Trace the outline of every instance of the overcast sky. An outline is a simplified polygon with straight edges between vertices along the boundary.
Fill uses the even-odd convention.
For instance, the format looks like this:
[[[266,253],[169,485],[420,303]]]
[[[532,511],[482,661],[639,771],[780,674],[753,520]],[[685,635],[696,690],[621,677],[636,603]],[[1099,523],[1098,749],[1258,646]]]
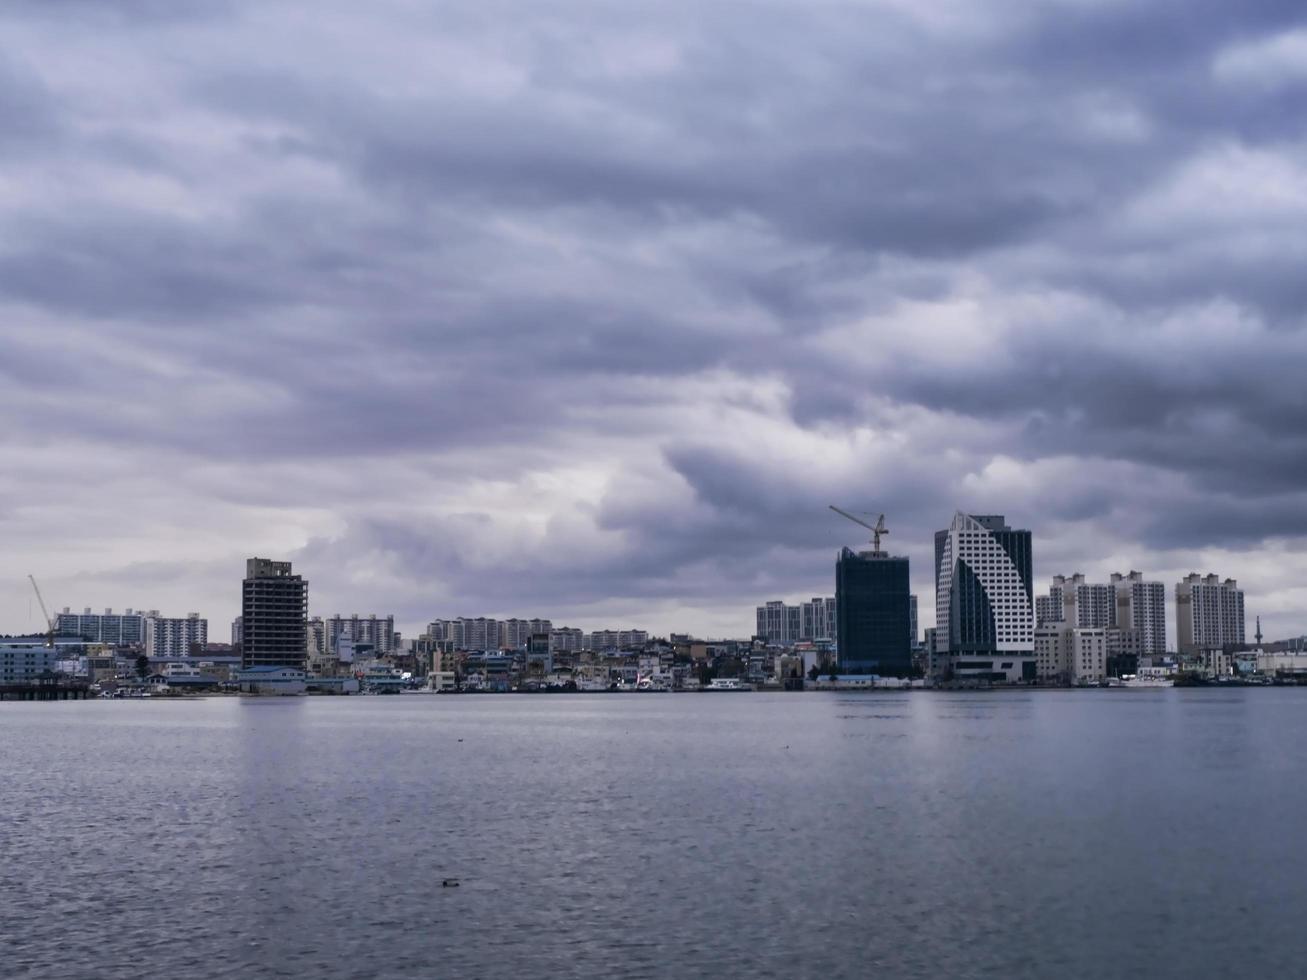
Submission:
[[[886,514],[892,550],[909,555],[925,627],[933,622],[932,534],[958,510],[1001,513],[1034,532],[1037,591],[1056,573],[1142,570],[1168,584],[1190,570],[1237,577],[1272,638],[1307,631],[1307,332],[1307,18],[1300,0],[853,2],[274,0],[9,0],[0,7],[0,524],[7,583],[0,590],[0,632],[39,626],[24,575],[35,572],[52,607],[130,606],[208,615],[213,639],[225,639],[248,556],[290,559],[309,580],[312,613],[393,612],[406,635],[438,615],[551,615],[556,623],[747,636],[757,602],[832,593],[837,549],[867,540],[826,506]]]

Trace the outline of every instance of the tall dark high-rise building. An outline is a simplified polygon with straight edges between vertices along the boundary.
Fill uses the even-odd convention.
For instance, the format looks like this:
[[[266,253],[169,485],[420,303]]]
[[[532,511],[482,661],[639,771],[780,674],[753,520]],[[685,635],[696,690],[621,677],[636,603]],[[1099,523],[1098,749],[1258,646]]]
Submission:
[[[247,561],[247,573],[243,583],[241,629],[242,667],[247,668],[261,666],[282,666],[303,669],[306,661],[306,629],[308,606],[308,584],[300,575],[293,575],[291,563],[252,558]]]
[[[839,668],[844,672],[865,673],[902,677],[911,674],[911,608],[909,559],[872,551],[856,553],[845,547],[837,560],[836,579],[837,631]]]
[[[1009,528],[1002,515],[968,515],[958,512],[949,529],[937,532],[935,539],[937,609],[935,647],[931,658],[932,674],[942,679],[952,676],[1012,682],[1035,679],[1034,639],[1035,613],[1032,578],[1032,532]]]

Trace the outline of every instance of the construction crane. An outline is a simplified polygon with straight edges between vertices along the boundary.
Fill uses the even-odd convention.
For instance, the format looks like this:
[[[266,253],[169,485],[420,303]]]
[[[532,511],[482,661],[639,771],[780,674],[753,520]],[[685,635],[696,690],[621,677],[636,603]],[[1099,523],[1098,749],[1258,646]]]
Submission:
[[[48,628],[47,634],[46,645],[50,647],[54,647],[54,639],[56,628],[56,620],[50,617],[37,583],[33,575],[29,573],[28,577],[35,592],[38,603]]]
[[[829,505],[831,510],[871,531],[873,535],[872,541],[874,554],[881,554],[880,542],[881,536],[889,533],[885,525],[884,514],[879,515],[877,522],[874,526],[846,511],[833,505]]]

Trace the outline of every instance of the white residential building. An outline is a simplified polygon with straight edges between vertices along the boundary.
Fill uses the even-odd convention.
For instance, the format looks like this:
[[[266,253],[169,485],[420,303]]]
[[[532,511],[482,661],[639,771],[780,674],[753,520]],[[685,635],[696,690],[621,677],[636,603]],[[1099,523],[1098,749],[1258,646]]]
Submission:
[[[1108,584],[1088,583],[1082,574],[1053,577],[1048,596],[1036,597],[1036,620],[1039,627],[1063,624],[1080,628],[1117,627],[1123,632],[1115,645],[1125,651],[1151,656],[1166,652],[1165,586],[1160,582],[1146,582],[1140,572],[1132,571],[1127,575],[1113,573]]]
[[[505,620],[483,617],[472,618],[459,617],[455,619],[441,619],[432,621],[425,632],[426,639],[437,642],[452,644],[453,649],[472,651],[525,650],[532,635],[555,633],[552,620],[544,618],[510,618]],[[575,647],[558,647],[570,649],[580,649],[579,639]]]
[[[836,597],[814,597],[796,604],[788,604],[782,601],[768,601],[764,605],[756,607],[756,626],[754,635],[762,637],[770,644],[790,645],[802,640],[835,639],[837,632]]]
[[[785,645],[793,644],[799,640],[803,627],[803,611],[800,605],[789,605],[776,599],[756,608],[756,622],[755,635],[762,637],[769,643]]]
[[[475,618],[459,617],[455,619],[434,620],[428,627],[427,635],[430,640],[451,643],[454,649],[472,651],[496,651],[500,649],[501,631],[500,621],[494,618],[480,617]]]
[[[586,636],[585,650],[598,651],[616,649],[626,649],[643,647],[648,640],[648,632],[641,630],[596,630]]]
[[[1221,580],[1214,573],[1204,577],[1192,572],[1175,587],[1178,648],[1182,654],[1200,654],[1206,651],[1244,643],[1245,635],[1244,612],[1244,594],[1234,579]]]
[[[56,617],[56,633],[63,636],[84,638],[90,641],[115,646],[134,646],[145,644],[144,613],[128,609],[122,613],[114,613],[112,609],[105,609],[102,614],[93,613],[89,607],[81,614],[74,614],[66,607]]]
[[[1115,615],[1116,599],[1114,586],[1105,584],[1092,584],[1087,582],[1083,574],[1077,573],[1069,577],[1060,575],[1054,576],[1048,597],[1038,597],[1036,603],[1037,625],[1060,623],[1082,628],[1106,627],[1116,625]]]
[[[1037,677],[1043,683],[1080,685],[1097,684],[1106,679],[1112,628],[1078,628],[1056,623],[1036,628],[1034,638]]]
[[[562,652],[579,652],[584,648],[585,638],[582,629],[562,627],[550,631],[549,649],[551,653]]]
[[[346,642],[352,650],[366,646],[372,648],[373,655],[379,656],[392,653],[396,647],[393,615],[379,616],[375,614],[346,616],[337,614],[325,618],[313,617],[310,621],[310,652],[331,658],[340,659],[342,641]]]
[[[146,656],[152,659],[170,659],[190,656],[194,644],[201,650],[207,643],[207,619],[201,617],[199,613],[191,613],[185,618],[161,617],[157,610],[152,610],[145,617],[144,641]]]
[[[511,618],[501,622],[501,630],[500,645],[501,649],[514,650],[523,650],[527,648],[532,635],[553,633],[553,623],[547,619],[527,619]]]
[[[1157,656],[1167,652],[1166,619],[1166,589],[1161,581],[1145,581],[1141,572],[1131,570],[1127,575],[1112,574],[1111,581],[1115,594],[1115,624],[1124,631],[1133,631],[1137,638],[1138,654],[1144,656]]]

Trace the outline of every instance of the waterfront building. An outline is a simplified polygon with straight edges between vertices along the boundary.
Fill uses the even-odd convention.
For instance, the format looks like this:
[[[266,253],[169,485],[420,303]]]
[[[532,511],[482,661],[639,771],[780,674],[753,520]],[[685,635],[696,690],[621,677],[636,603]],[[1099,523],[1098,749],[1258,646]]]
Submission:
[[[1034,634],[1034,647],[1037,679],[1042,683],[1081,685],[1093,685],[1101,683],[1106,677],[1114,628],[1079,628],[1060,623],[1036,627]]]
[[[840,553],[836,564],[837,650],[839,669],[843,672],[903,677],[912,673],[909,559],[876,551],[854,552],[846,547]]]
[[[1127,633],[1133,632],[1137,638],[1137,654],[1143,656],[1159,656],[1167,652],[1166,615],[1166,589],[1161,581],[1145,581],[1141,572],[1131,570],[1126,576],[1116,572],[1111,575],[1115,601],[1115,625]]]
[[[72,614],[66,606],[56,617],[55,632],[61,636],[79,637],[91,642],[103,643],[112,646],[139,646],[145,643],[145,615],[129,608],[122,613],[116,613],[111,609],[105,609],[102,614],[95,614],[87,607],[82,614]]]
[[[242,693],[265,695],[303,695],[306,691],[306,673],[301,669],[286,666],[270,665],[246,666],[236,674],[236,680]]]
[[[1244,643],[1245,634],[1244,611],[1244,594],[1233,578],[1222,581],[1214,573],[1203,577],[1196,573],[1192,573],[1175,586],[1178,647],[1181,654],[1198,655],[1206,651]]]
[[[30,683],[45,674],[54,671],[56,662],[68,655],[68,650],[58,645],[48,645],[46,636],[0,637],[0,684]]]
[[[145,617],[144,639],[146,656],[152,659],[167,659],[190,656],[193,650],[202,650],[207,643],[207,619],[201,617],[199,613],[191,613],[185,618],[161,617],[157,610],[152,610]]]
[[[935,534],[937,612],[934,656],[930,659],[936,679],[966,678],[1008,682],[1035,680],[1037,673],[1034,646],[1035,612],[1032,582],[1032,532],[1010,528],[1002,515],[968,515],[958,511],[950,527]]]
[[[247,561],[247,571],[242,590],[242,666],[246,668],[271,666],[303,669],[306,661],[307,639],[308,584],[301,576],[293,574],[291,563],[252,558]]]

